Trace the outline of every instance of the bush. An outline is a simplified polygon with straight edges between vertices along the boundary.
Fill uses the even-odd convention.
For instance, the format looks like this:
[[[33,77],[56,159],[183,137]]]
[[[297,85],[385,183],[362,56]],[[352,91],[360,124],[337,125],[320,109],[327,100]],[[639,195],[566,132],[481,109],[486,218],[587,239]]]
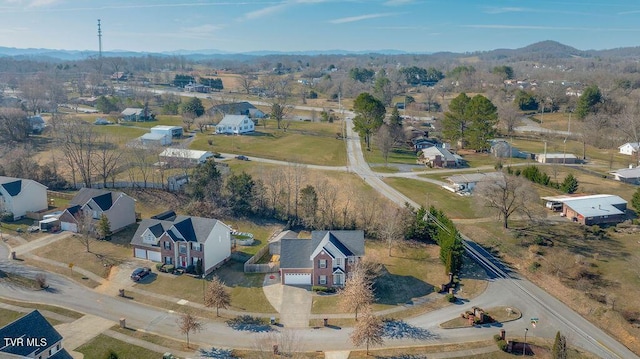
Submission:
[[[332,287],[318,286],[313,286],[312,289],[312,291],[318,292],[331,293],[335,293],[336,291],[336,289]]]
[[[5,222],[13,222],[14,218],[14,216],[12,212],[1,212],[0,215],[0,221]]]
[[[175,270],[175,266],[173,265],[166,265],[163,267],[165,272],[171,273]]]
[[[499,349],[506,352],[508,346],[506,341],[502,339],[500,335],[496,334],[495,336],[494,334],[494,339]]]
[[[528,269],[530,270],[528,271],[534,272],[538,270],[541,266],[541,264],[539,262],[535,261],[531,263]]]
[[[455,295],[448,293],[445,297],[446,301],[451,303],[455,302],[456,298]]]
[[[162,272],[164,271],[164,267],[163,269],[164,264],[162,263],[157,263],[155,266],[157,271]]]

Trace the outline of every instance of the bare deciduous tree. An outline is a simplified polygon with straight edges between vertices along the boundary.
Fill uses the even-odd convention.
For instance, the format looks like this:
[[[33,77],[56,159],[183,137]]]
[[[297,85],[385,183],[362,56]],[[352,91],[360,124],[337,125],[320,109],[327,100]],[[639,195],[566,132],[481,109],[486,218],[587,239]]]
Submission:
[[[369,354],[369,347],[375,345],[382,345],[384,341],[383,338],[384,328],[381,320],[373,314],[371,306],[366,306],[363,310],[361,318],[356,324],[350,338],[352,342],[356,347],[365,344],[367,357]]]
[[[388,248],[388,256],[391,256],[392,249],[394,242],[397,242],[403,238],[405,219],[404,214],[406,212],[399,208],[391,208],[393,209],[388,209],[382,212],[378,221],[378,234],[381,239],[387,242]]]
[[[91,187],[92,183],[92,174],[95,148],[97,136],[90,124],[82,122],[78,119],[71,119],[59,123],[58,139],[60,147],[63,151],[67,163],[72,169],[74,176],[74,186],[75,184],[75,171],[79,172],[83,182],[86,187]]]
[[[103,185],[106,189],[108,179],[111,178],[113,179],[115,174],[121,165],[121,159],[123,156],[123,152],[107,140],[106,135],[99,143],[95,152],[95,161],[92,162],[95,172],[102,180]]]
[[[0,108],[0,140],[8,142],[23,142],[27,139],[31,130],[31,126],[28,120],[25,112],[17,108]]]
[[[390,153],[394,147],[397,143],[396,138],[393,134],[389,126],[385,124],[380,127],[376,133],[374,140],[383,157],[385,162],[385,167],[388,163],[388,158]]]
[[[76,220],[77,232],[80,236],[78,238],[81,243],[85,245],[86,252],[90,252],[90,247],[91,237],[94,232],[94,228],[95,228],[93,216],[91,210],[87,208],[83,208],[78,211],[74,216]]]
[[[522,116],[516,105],[511,101],[507,102],[503,101],[498,101],[497,103],[499,118],[500,122],[508,134],[512,133],[515,127],[518,123]]]
[[[204,303],[206,307],[216,307],[216,315],[219,316],[219,308],[225,309],[229,306],[231,302],[231,298],[223,282],[216,276],[214,276],[208,286],[205,295]]]
[[[354,311],[356,322],[358,319],[358,310],[372,304],[375,298],[372,287],[372,282],[370,281],[362,267],[356,267],[354,271],[351,272],[345,283],[345,285],[339,292],[339,307],[348,311]]]
[[[178,328],[182,334],[186,335],[187,343],[187,349],[190,345],[189,338],[189,334],[192,332],[198,332],[202,330],[203,326],[202,322],[198,318],[191,314],[192,313],[187,312],[180,315],[176,321]]]
[[[508,175],[503,173],[500,178],[493,181],[487,181],[479,183],[474,190],[474,196],[479,206],[494,212],[502,219],[504,228],[508,228],[508,219],[514,214],[524,215],[530,218],[535,217],[540,206],[538,205],[539,197],[534,187],[524,178]]]

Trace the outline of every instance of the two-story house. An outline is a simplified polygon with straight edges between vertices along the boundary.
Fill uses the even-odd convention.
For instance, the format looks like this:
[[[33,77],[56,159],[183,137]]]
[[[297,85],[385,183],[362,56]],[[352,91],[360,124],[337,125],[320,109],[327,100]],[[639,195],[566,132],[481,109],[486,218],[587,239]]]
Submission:
[[[15,220],[24,217],[27,212],[35,212],[48,209],[47,196],[47,187],[33,180],[16,178],[10,177],[0,176],[0,212],[9,212],[13,214]]]
[[[364,255],[364,232],[360,230],[340,230],[336,231],[312,231],[312,239],[281,238],[280,257],[280,270],[282,283],[290,285],[309,285],[333,287],[340,287],[344,285],[349,273]]]
[[[64,349],[62,344],[63,338],[38,310],[34,310],[28,314],[8,324],[0,329],[0,338],[4,338],[4,342],[0,342],[0,358],[25,358],[48,359],[72,359],[72,356]]]
[[[142,220],[131,241],[134,257],[173,265],[177,268],[187,268],[191,266],[197,267],[201,265],[202,270],[208,274],[227,260],[231,253],[231,228],[219,220],[199,217],[177,215],[178,216],[161,219],[146,219]]]
[[[92,218],[98,221],[103,214],[108,218],[111,232],[116,232],[131,224],[136,223],[135,200],[122,192],[97,189],[82,188],[72,199],[69,203],[69,207],[60,215],[61,229],[77,232],[78,217],[82,211],[90,211]]]

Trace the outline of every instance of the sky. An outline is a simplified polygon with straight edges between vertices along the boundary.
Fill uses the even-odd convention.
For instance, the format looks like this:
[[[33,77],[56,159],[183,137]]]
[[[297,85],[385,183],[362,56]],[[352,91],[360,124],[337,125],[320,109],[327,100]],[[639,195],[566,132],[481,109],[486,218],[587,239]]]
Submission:
[[[614,48],[640,45],[640,1],[635,0],[428,0],[87,0],[0,0],[0,46],[22,48],[43,48],[87,51],[98,49],[97,20],[101,19],[103,51],[123,50],[153,52],[184,50],[216,49],[228,52],[271,51],[347,50],[356,51],[392,49],[418,53],[446,51],[459,52],[485,51],[500,48],[519,48],[542,40],[554,40],[581,50]]]

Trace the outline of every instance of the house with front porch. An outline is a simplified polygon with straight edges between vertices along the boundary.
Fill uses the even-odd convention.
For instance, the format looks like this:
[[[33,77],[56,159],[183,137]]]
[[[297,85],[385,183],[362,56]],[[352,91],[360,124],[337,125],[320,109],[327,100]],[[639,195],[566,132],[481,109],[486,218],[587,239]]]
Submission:
[[[172,215],[142,220],[131,241],[134,257],[161,263],[173,265],[177,268],[194,269],[200,266],[204,273],[208,274],[228,260],[231,254],[231,228],[219,220],[199,217],[178,215]]]
[[[280,248],[280,271],[282,283],[288,285],[308,285],[332,287],[340,287],[344,286],[346,279],[355,266],[365,254],[364,243],[364,232],[360,230],[338,230],[334,231],[312,231],[312,239],[282,238]]]

